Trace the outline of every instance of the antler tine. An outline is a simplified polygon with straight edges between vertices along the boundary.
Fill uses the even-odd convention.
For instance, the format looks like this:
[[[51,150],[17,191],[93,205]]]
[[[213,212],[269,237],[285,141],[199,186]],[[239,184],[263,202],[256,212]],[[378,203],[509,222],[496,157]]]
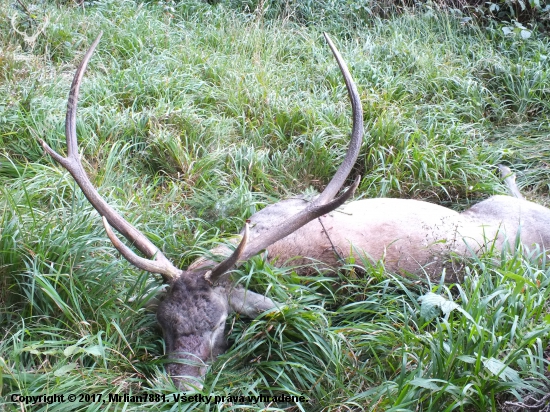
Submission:
[[[336,47],[325,32],[325,37],[339,66],[345,81],[352,107],[353,119],[353,124],[350,142],[345,158],[335,174],[323,192],[303,210],[261,236],[257,237],[247,244],[243,245],[245,238],[239,246],[239,250],[243,246],[243,251],[235,258],[235,253],[229,258],[215,267],[209,275],[209,279],[217,279],[233,266],[239,260],[245,260],[258,253],[270,245],[289,235],[311,221],[337,208],[347,201],[354,193],[360,182],[360,175],[348,189],[348,190],[334,200],[334,198],[344,183],[358,157],[363,137],[363,113],[358,90],[346,64]]]
[[[363,112],[359,94],[357,87],[350,73],[346,63],[327,33],[323,34],[338,64],[345,81],[352,108],[352,113],[353,123],[351,137],[347,152],[342,163],[329,183],[315,201],[319,204],[323,204],[333,199],[344,184],[356,161],[359,154],[363,137]]]
[[[140,269],[153,273],[161,274],[165,282],[173,282],[181,273],[147,237],[128,222],[109,205],[104,201],[90,181],[82,165],[78,151],[78,147],[76,131],[76,115],[80,85],[88,63],[102,35],[100,33],[87,52],[77,69],[72,83],[67,105],[66,124],[67,157],[63,157],[49,147],[47,143],[42,140],[39,141],[45,151],[49,154],[70,173],[88,200],[103,218],[107,233],[113,244],[126,259]],[[141,252],[151,260],[141,258],[119,241],[110,229],[109,224],[117,230]]]
[[[243,234],[242,239],[238,246],[230,257],[220,263],[210,271],[205,274],[205,279],[213,284],[217,282],[221,276],[233,267],[241,259],[242,255],[246,248],[248,239],[249,231],[249,227],[248,223],[245,223],[244,233]]]
[[[103,222],[107,234],[113,245],[123,256],[128,262],[139,268],[148,272],[161,274],[168,278],[166,281],[168,282],[178,277],[181,273],[181,271],[173,266],[166,258],[155,260],[146,259],[136,255],[133,251],[120,241],[111,228],[106,217],[102,216]]]

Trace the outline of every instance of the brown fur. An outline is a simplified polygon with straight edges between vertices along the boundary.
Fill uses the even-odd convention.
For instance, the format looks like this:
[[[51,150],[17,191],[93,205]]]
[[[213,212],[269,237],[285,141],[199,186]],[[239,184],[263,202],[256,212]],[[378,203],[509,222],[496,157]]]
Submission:
[[[531,202],[507,196],[494,196],[461,213],[438,205],[415,200],[379,198],[354,201],[304,226],[285,238],[267,248],[270,259],[281,265],[286,263],[301,264],[317,260],[333,268],[342,264],[338,257],[346,258],[353,254],[357,258],[367,257],[373,262],[382,261],[389,272],[405,274],[427,274],[433,281],[439,281],[445,269],[447,282],[460,281],[461,267],[459,257],[467,257],[493,246],[498,250],[513,245],[519,232],[523,246],[530,248],[537,244],[544,248],[550,248],[550,210]],[[252,237],[261,235],[261,227],[268,224],[263,221],[271,219],[271,214],[286,206],[292,210],[301,204],[297,200],[291,200],[268,207],[251,217]],[[260,229],[256,234],[255,225]]]
[[[305,225],[288,236],[267,247],[269,260],[278,266],[289,265],[299,266],[317,262],[329,268],[338,268],[343,260],[353,255],[357,259],[367,258],[374,263],[381,261],[389,272],[401,274],[426,274],[434,281],[439,281],[444,274],[446,282],[461,281],[461,259],[494,247],[498,250],[513,247],[518,233],[523,247],[530,248],[538,245],[544,249],[550,249],[550,210],[532,202],[508,196],[497,195],[481,202],[462,213],[434,204],[417,200],[382,198],[353,201]],[[299,211],[308,203],[301,199],[289,199],[267,207],[250,218],[251,238],[261,237],[271,224]],[[212,262],[206,260],[193,263],[190,269],[206,266]],[[226,253],[222,247],[216,253]]]

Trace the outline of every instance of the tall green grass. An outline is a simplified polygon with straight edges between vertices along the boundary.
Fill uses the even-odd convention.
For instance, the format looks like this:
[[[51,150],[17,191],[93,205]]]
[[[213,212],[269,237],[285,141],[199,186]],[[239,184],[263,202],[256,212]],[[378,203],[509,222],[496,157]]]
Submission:
[[[504,192],[493,165],[503,161],[517,170],[519,187],[531,198],[548,205],[548,40],[534,31],[530,39],[505,34],[498,26],[479,28],[443,12],[428,9],[383,20],[372,19],[367,27],[336,16],[338,9],[326,9],[326,21],[318,26],[302,25],[295,19],[272,19],[225,2],[215,5],[195,1],[162,4],[125,1],[98,1],[79,6],[50,2],[21,5],[0,1],[0,19],[11,23],[0,26],[0,393],[3,410],[22,410],[11,395],[70,394],[165,394],[170,402],[126,403],[64,403],[27,406],[31,410],[275,410],[499,410],[505,402],[548,392],[546,348],[550,329],[547,307],[549,274],[544,253],[518,251],[496,256],[483,256],[467,262],[463,285],[431,284],[424,279],[400,278],[367,260],[347,263],[336,277],[323,273],[304,277],[289,269],[274,268],[257,256],[233,274],[243,284],[284,304],[280,310],[251,321],[234,315],[228,322],[229,351],[212,364],[202,395],[304,394],[308,401],[300,404],[174,403],[172,395],[178,392],[164,372],[163,337],[149,308],[161,282],[124,262],[109,244],[96,213],[65,171],[44,155],[36,139],[45,138],[54,149],[65,152],[63,125],[67,93],[76,65],[99,30],[105,32],[83,82],[77,127],[83,160],[90,177],[102,195],[182,268],[239,230],[247,216],[285,196],[324,187],[343,156],[351,124],[349,105],[341,76],[319,32],[328,25],[360,88],[367,133],[354,173],[364,176],[356,197],[413,197],[461,209],[491,194]],[[28,38],[43,29],[34,41]]]

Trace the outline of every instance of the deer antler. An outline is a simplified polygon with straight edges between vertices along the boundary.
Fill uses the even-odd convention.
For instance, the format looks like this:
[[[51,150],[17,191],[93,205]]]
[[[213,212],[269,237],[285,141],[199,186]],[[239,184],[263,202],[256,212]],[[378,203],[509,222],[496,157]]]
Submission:
[[[337,198],[332,200],[344,183],[357,159],[363,138],[363,113],[359,94],[354,81],[344,60],[328,35],[324,33],[325,38],[338,64],[343,75],[352,107],[353,124],[350,143],[344,160],[331,180],[322,193],[303,210],[274,227],[266,233],[250,241],[244,246],[242,242],[238,249],[243,248],[242,253],[235,258],[236,253],[213,269],[207,274],[210,281],[215,282],[239,260],[245,260],[258,253],[270,245],[287,236],[311,221],[339,207],[353,195],[360,182],[359,175],[349,189]],[[232,263],[226,263],[232,258]]]
[[[85,55],[74,76],[68,100],[66,119],[67,158],[59,155],[42,140],[40,142],[44,149],[48,153],[70,173],[89,201],[102,217],[107,234],[116,249],[131,263],[140,269],[153,273],[161,274],[165,282],[170,283],[182,275],[183,271],[175,267],[166,257],[144,234],[139,231],[110,206],[105,201],[93,186],[85,172],[80,159],[76,133],[76,113],[80,86],[88,63],[102,35],[100,33]],[[245,227],[243,239],[233,254],[206,274],[206,278],[213,283],[224,273],[236,264],[238,260],[244,260],[254,255],[271,244],[287,236],[312,220],[337,208],[352,196],[360,181],[359,176],[347,191],[337,198],[332,200],[340,189],[356,161],[361,145],[363,133],[363,115],[357,88],[342,57],[326,33],[326,39],[337,61],[345,80],[352,106],[353,116],[353,125],[350,144],[343,162],[323,192],[303,210],[285,221],[265,235],[248,243],[248,226]],[[111,225],[147,257],[147,259],[137,255],[119,240],[111,229]]]
[[[363,113],[359,93],[356,85],[350,73],[346,63],[327,33],[323,34],[338,64],[344,78],[352,108],[352,113],[353,123],[350,143],[344,160],[331,180],[320,195],[314,200],[319,204],[323,204],[333,199],[341,188],[355,164],[360,151],[364,131],[363,128]]]
[[[40,139],[40,143],[48,153],[70,173],[88,200],[103,218],[106,231],[114,246],[128,261],[140,269],[153,273],[161,274],[165,282],[172,282],[181,275],[182,271],[174,266],[156,246],[142,233],[127,221],[109,205],[105,201],[99,194],[90,181],[82,165],[78,151],[78,146],[76,132],[76,113],[80,86],[88,63],[102,35],[100,33],[85,55],[74,76],[68,99],[65,128],[67,147],[67,157],[63,157],[50,148],[48,144]],[[142,253],[152,260],[145,259],[137,255],[116,238],[109,225],[115,228]]]

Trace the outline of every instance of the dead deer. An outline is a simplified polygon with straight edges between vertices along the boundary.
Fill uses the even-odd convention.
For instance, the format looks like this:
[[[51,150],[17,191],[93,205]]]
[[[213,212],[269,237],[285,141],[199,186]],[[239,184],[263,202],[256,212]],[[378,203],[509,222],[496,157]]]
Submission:
[[[167,365],[167,371],[178,384],[198,386],[209,361],[225,350],[224,327],[229,312],[234,311],[252,317],[277,306],[268,298],[234,285],[225,274],[237,264],[266,249],[269,259],[280,266],[291,260],[294,266],[314,261],[331,268],[340,267],[342,258],[366,256],[375,262],[382,261],[389,272],[423,274],[437,281],[444,277],[447,282],[460,280],[460,259],[490,247],[500,250],[513,245],[517,235],[526,248],[537,244],[544,248],[550,248],[550,210],[517,197],[494,196],[461,213],[431,203],[408,199],[365,199],[343,204],[351,197],[359,183],[359,178],[340,196],[336,197],[348,176],[358,156],[363,136],[363,115],[358,91],[344,61],[329,38],[325,36],[343,75],[351,102],[353,122],[350,144],[343,162],[323,192],[311,202],[301,198],[288,199],[269,206],[251,216],[242,233],[242,240],[232,253],[230,246],[214,249],[215,253],[229,257],[218,265],[210,258],[199,259],[186,270],[177,269],[158,248],[103,200],[86,175],[78,153],[76,130],[76,112],[79,89],[87,64],[101,36],[91,46],[77,70],[70,90],[66,119],[67,157],[62,157],[41,140],[42,147],[71,174],[92,205],[102,217],[108,237],[122,256],[139,269],[159,274],[170,287],[167,295],[157,309],[157,318],[163,330],[168,354],[174,362]],[[120,241],[112,231],[112,226],[147,258],[140,257]],[[512,177],[505,176],[509,189],[519,194]],[[509,170],[503,168],[503,174],[509,175]]]

